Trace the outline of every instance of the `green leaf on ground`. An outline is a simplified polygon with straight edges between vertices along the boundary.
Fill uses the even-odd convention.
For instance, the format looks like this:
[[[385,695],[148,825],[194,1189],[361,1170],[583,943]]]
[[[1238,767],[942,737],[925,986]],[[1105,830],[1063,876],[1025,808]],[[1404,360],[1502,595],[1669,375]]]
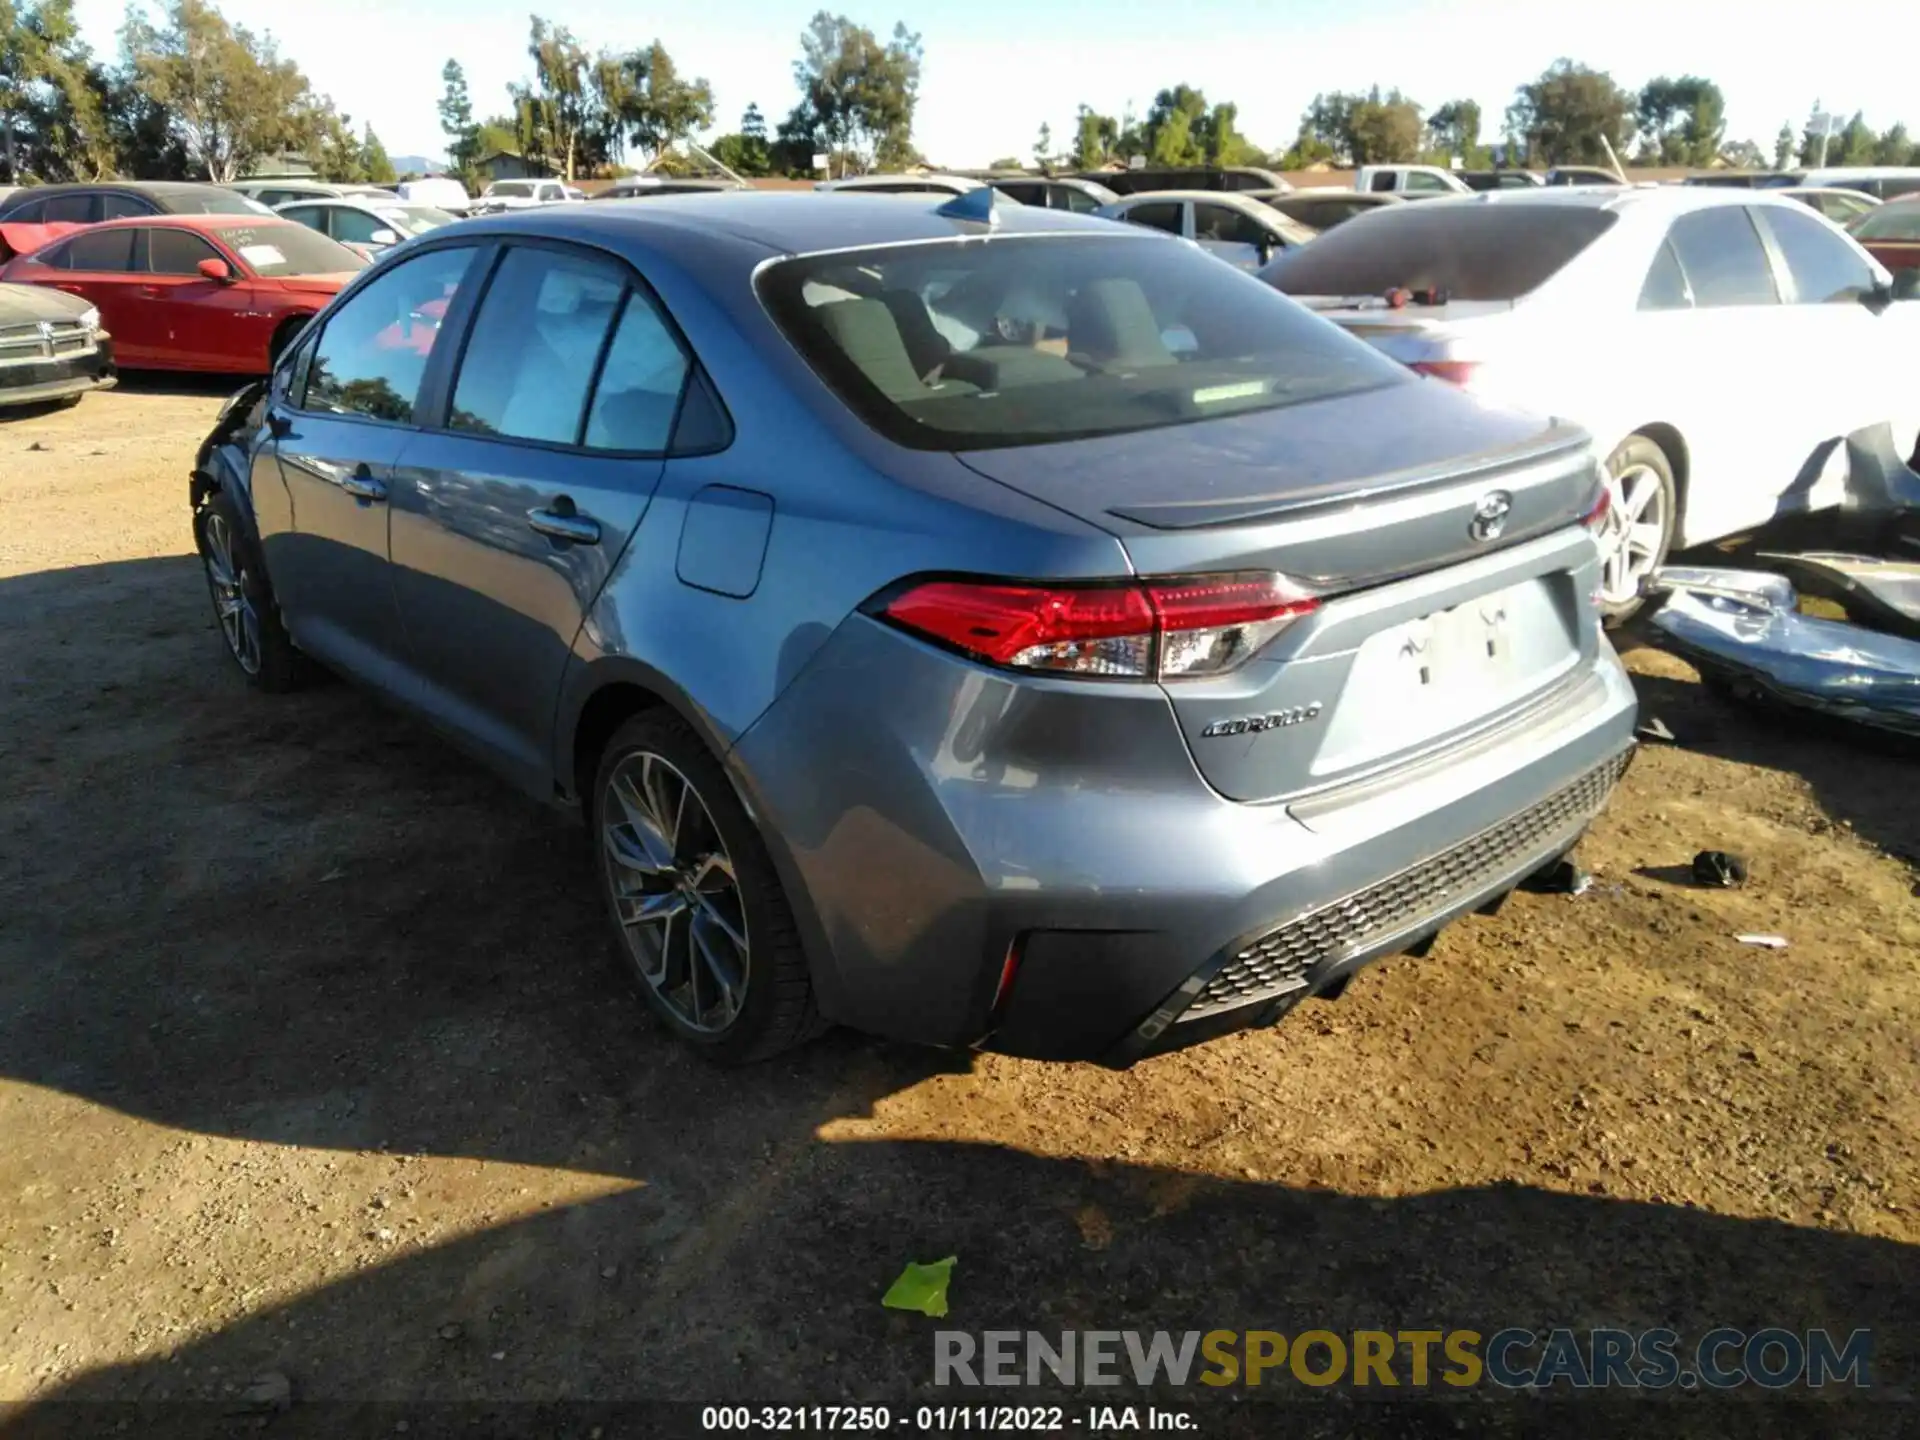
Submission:
[[[938,1319],[948,1314],[948,1287],[957,1256],[950,1256],[927,1265],[910,1261],[882,1298],[882,1305],[889,1308],[916,1311]]]

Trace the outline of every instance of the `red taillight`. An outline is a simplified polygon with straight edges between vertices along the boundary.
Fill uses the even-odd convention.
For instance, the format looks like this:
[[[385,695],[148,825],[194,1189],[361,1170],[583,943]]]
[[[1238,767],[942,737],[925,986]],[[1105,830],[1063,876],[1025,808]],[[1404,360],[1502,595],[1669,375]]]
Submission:
[[[1423,361],[1412,363],[1409,368],[1418,373],[1438,378],[1463,387],[1470,384],[1478,368],[1478,363],[1469,361]]]
[[[1241,572],[1087,587],[1041,587],[994,582],[934,581],[916,586],[884,606],[884,615],[895,623],[999,665],[1032,671],[1118,678],[1165,678],[1220,673],[1235,668],[1288,624],[1317,608],[1318,600],[1279,575]]]
[[[1611,509],[1611,490],[1603,481],[1596,499],[1589,511],[1582,517],[1581,524],[1597,533],[1604,527]]]
[[[1007,950],[990,1010],[990,1014],[997,1017],[1003,1011],[1019,966],[1025,937],[1024,933],[1015,937],[1010,943]]]

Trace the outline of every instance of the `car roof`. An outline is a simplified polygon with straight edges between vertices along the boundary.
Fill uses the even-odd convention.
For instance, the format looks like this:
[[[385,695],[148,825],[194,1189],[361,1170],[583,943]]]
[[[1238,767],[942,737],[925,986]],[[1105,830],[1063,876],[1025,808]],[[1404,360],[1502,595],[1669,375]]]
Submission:
[[[256,226],[264,224],[278,224],[304,228],[272,211],[254,212],[163,214],[119,218],[86,226],[87,231],[121,228],[162,228],[200,230],[218,230],[243,226]]]
[[[700,195],[670,195],[480,217],[461,223],[462,235],[529,233],[618,247],[622,238],[653,240],[690,237],[701,244],[730,243],[756,263],[770,254],[795,255],[907,243],[972,238],[982,234],[981,224],[940,215],[939,210],[957,197],[839,194],[812,191],[790,192],[733,191]],[[1107,236],[1131,231],[1093,216],[1005,202],[995,206],[995,235],[1077,232]]]
[[[1244,191],[1214,190],[1150,190],[1135,192],[1122,196],[1114,203],[1116,207],[1129,207],[1156,201],[1198,201],[1251,204],[1270,209],[1266,201]],[[1289,197],[1301,192],[1293,192],[1278,192]]]
[[[1572,206],[1621,212],[1638,211],[1662,215],[1673,215],[1720,206],[1770,204],[1777,191],[1745,188],[1669,185],[1612,185],[1516,188],[1436,197],[1420,201],[1418,207],[1487,205],[1503,207]]]
[[[8,198],[22,197],[30,193],[38,195],[68,192],[115,191],[141,193],[157,197],[173,194],[193,195],[212,189],[229,189],[230,187],[213,185],[200,182],[108,180],[81,182],[63,182],[33,185],[17,189]]]

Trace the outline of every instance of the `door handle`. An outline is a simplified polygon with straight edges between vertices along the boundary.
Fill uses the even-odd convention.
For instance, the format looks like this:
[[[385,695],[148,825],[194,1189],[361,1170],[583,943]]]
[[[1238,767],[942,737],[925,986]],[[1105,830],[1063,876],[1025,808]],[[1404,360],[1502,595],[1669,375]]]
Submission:
[[[342,490],[357,498],[369,501],[384,501],[387,497],[387,485],[375,476],[363,462],[339,481]]]
[[[161,298],[167,294],[166,287],[149,285],[140,287],[140,293],[146,298]]]
[[[600,528],[597,522],[576,512],[570,500],[561,496],[551,508],[537,508],[527,511],[527,522],[533,530],[554,539],[577,544],[597,544],[600,538]]]

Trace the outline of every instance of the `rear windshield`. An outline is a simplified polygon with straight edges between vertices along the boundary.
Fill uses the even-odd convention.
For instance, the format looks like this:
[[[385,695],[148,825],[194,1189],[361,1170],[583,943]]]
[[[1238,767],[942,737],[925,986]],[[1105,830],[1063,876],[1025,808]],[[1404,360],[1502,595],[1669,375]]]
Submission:
[[[1613,212],[1582,205],[1518,205],[1432,202],[1388,207],[1326,233],[1311,244],[1285,253],[1262,272],[1262,278],[1289,294],[1300,296],[1379,296],[1395,288],[1444,290],[1450,299],[1465,301],[1512,301],[1538,288],[1616,223]]]
[[[932,450],[992,448],[1123,433],[1284,406],[1410,381],[1408,371],[1228,264],[1188,243],[1116,228],[1112,235],[1022,236],[901,246],[790,259],[762,272],[761,293],[776,321],[821,377],[869,424],[901,445]]]
[[[376,214],[409,236],[416,236],[454,221],[456,217],[431,206],[421,205],[380,205],[376,203],[373,207]]]
[[[1901,242],[1920,241],[1920,204],[1900,204],[1886,205],[1871,211],[1853,224],[1852,233],[1856,239]]]
[[[534,186],[528,182],[505,181],[488,186],[487,194],[495,197],[518,198],[531,197],[534,193]]]
[[[210,186],[200,190],[166,191],[158,197],[168,212],[179,214],[235,214],[262,213],[268,210],[257,201],[236,191]]]
[[[256,275],[267,278],[339,273],[364,269],[367,263],[359,254],[308,227],[285,220],[252,225],[223,225],[217,233],[227,246],[236,252]]]

